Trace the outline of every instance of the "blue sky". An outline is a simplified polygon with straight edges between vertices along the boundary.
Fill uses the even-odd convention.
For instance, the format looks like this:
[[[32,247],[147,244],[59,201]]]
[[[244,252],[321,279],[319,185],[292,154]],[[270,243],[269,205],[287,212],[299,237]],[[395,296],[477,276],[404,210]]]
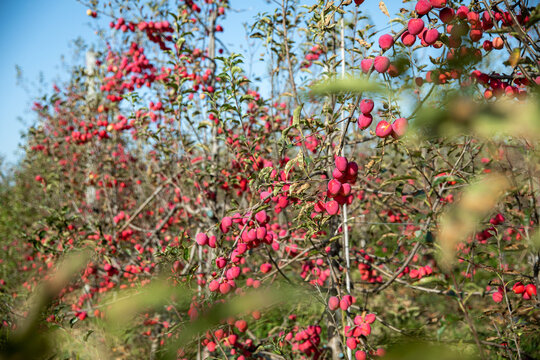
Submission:
[[[25,127],[17,118],[31,119],[30,109],[31,103],[30,95],[36,95],[35,91],[28,94],[22,87],[17,85],[15,65],[19,65],[23,71],[23,75],[28,80],[27,84],[34,90],[42,72],[45,80],[51,81],[61,75],[60,61],[62,53],[69,56],[70,52],[68,46],[71,40],[79,36],[87,38],[92,37],[92,30],[86,25],[89,20],[82,5],[73,0],[57,0],[53,1],[31,0],[18,1],[14,0],[1,0],[0,5],[0,109],[0,155],[5,157],[8,161],[13,162],[16,158],[14,153],[20,140],[20,133]]]
[[[50,91],[53,83],[64,76],[61,62],[62,54],[66,57],[67,63],[71,64],[73,49],[70,45],[76,37],[81,37],[88,43],[93,43],[97,38],[89,25],[93,20],[86,15],[86,8],[75,0],[0,0],[0,133],[0,155],[13,164],[21,155],[17,145],[21,142],[20,134],[34,119],[31,111],[32,97],[40,94],[39,81],[41,75],[47,86],[43,90]],[[231,51],[242,52],[247,48],[242,23],[248,21],[259,12],[270,9],[264,0],[231,0],[231,7],[242,11],[230,11],[222,25],[226,29],[221,38]],[[386,27],[388,18],[381,14],[376,1],[369,5],[365,2],[361,7],[370,14],[377,25]],[[28,91],[17,85],[16,64],[21,68]],[[386,1],[392,15],[398,9],[401,1]],[[255,54],[256,59],[263,48]],[[23,124],[18,118],[25,120]],[[258,65],[254,70],[259,70]]]

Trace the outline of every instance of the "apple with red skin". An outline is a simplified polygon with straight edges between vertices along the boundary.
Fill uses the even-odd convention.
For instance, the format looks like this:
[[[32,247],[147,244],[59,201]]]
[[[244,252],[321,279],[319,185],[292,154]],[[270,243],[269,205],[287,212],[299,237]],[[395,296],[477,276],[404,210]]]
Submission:
[[[401,40],[404,45],[408,47],[413,46],[416,41],[417,37],[416,36],[409,33],[409,31],[405,31],[401,36]]]
[[[361,68],[363,72],[364,73],[368,73],[371,68],[373,65],[374,60],[372,59],[363,59],[361,62]]]
[[[382,73],[386,72],[387,71],[390,64],[390,62],[388,58],[384,56],[377,56],[374,60],[374,67],[377,72]]]
[[[496,37],[492,40],[492,44],[493,48],[494,48],[498,50],[502,49],[504,46],[504,42],[502,38],[500,37]]]
[[[208,236],[204,233],[198,233],[196,236],[196,241],[198,245],[203,246],[207,244],[208,244],[208,240],[209,240]]]
[[[387,34],[385,34],[381,36],[378,41],[379,45],[382,50],[387,50],[391,48],[394,44],[394,39],[391,35]]]
[[[367,115],[363,114],[361,114],[358,119],[358,126],[359,126],[361,130],[363,130],[369,127],[371,124],[373,120],[373,119],[372,115],[368,114]]]
[[[365,351],[361,350],[359,350],[355,352],[355,360],[365,360],[367,359],[367,355]]]
[[[439,39],[439,35],[440,35],[437,29],[430,29],[424,32],[423,39],[428,45],[432,45]]]
[[[445,24],[450,24],[453,20],[455,17],[455,12],[453,8],[448,8],[448,7],[441,10],[440,9],[439,16],[440,20]]]
[[[369,99],[363,99],[360,103],[360,110],[362,114],[366,115],[371,113],[374,107],[374,103],[373,100]]]
[[[339,204],[338,202],[334,200],[330,200],[325,204],[325,208],[328,214],[331,215],[336,215],[339,211]]]
[[[342,187],[342,183],[336,179],[332,179],[328,184],[328,192],[330,197],[336,196],[340,192]]]
[[[447,4],[447,0],[430,0],[431,6],[434,8],[444,8]]]
[[[409,20],[407,28],[408,32],[412,35],[417,35],[421,33],[424,28],[424,22],[422,19],[418,18],[414,18]]]
[[[463,5],[464,6],[460,6],[457,11],[456,14],[457,17],[463,20],[466,19],[469,12],[469,8],[468,7]]]
[[[408,123],[407,119],[403,118],[397,118],[392,124],[392,136],[395,138],[399,138],[403,136],[406,132],[408,127]]]
[[[333,296],[329,298],[328,302],[328,306],[330,311],[333,311],[339,308],[339,303],[340,301],[338,297],[334,296]]]
[[[429,0],[419,0],[415,6],[415,10],[418,15],[422,16],[427,14],[431,10],[432,6]]]
[[[376,136],[380,137],[381,138],[385,138],[392,134],[392,127],[387,121],[383,120],[382,120],[377,124],[375,132]]]
[[[347,158],[342,156],[337,156],[335,159],[335,166],[339,171],[343,173],[346,171],[348,162]]]

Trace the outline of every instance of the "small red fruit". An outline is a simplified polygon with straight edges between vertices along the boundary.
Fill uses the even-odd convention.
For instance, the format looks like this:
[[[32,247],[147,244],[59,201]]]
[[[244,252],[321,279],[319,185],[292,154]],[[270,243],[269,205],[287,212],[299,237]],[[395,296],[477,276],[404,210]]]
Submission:
[[[220,286],[219,282],[216,280],[212,280],[209,284],[209,290],[212,292],[214,292],[218,290]]]
[[[333,169],[332,175],[333,177],[341,182],[342,181],[344,181],[346,175],[345,173],[340,171],[336,168]]]
[[[386,121],[382,120],[377,124],[375,132],[378,137],[385,138],[391,134],[392,132],[392,126]]]
[[[196,236],[196,241],[198,245],[203,246],[207,244],[209,239],[208,240],[208,236],[204,233],[198,233]]]
[[[502,49],[504,45],[504,42],[501,37],[495,37],[492,42],[493,48],[497,49],[498,50]]]
[[[409,31],[406,31],[402,34],[401,39],[402,43],[406,46],[409,47],[413,45],[416,41],[416,36],[409,33]]]
[[[349,178],[353,178],[357,176],[358,172],[358,165],[357,163],[353,161],[348,163],[347,171],[347,175]]]
[[[417,35],[421,33],[424,28],[424,22],[422,19],[418,18],[414,18],[409,20],[408,25],[408,32],[413,35]]]
[[[373,59],[363,59],[361,62],[361,68],[363,72],[364,73],[368,73],[371,68],[373,64]]]
[[[358,343],[356,339],[353,337],[349,337],[348,339],[347,337],[346,343],[347,347],[352,350],[356,349]]]
[[[439,33],[437,29],[428,29],[424,34],[423,39],[428,45],[432,45],[437,41],[439,37]]]
[[[430,0],[431,6],[434,8],[444,8],[446,5],[446,0]]]
[[[381,36],[378,41],[379,45],[382,50],[386,50],[392,47],[394,43],[394,40],[392,36],[388,34],[385,34]]]
[[[242,333],[246,331],[248,326],[247,327],[247,322],[244,320],[237,320],[235,323],[235,327]]]
[[[329,298],[328,303],[329,310],[333,311],[337,309],[339,306],[339,302],[340,304],[339,298],[335,296],[333,296]]]
[[[535,285],[533,284],[529,284],[525,286],[525,291],[531,298],[534,294],[535,297],[537,294],[537,290]]]
[[[344,311],[345,311],[355,302],[354,298],[350,295],[344,295],[340,302],[340,308]]]
[[[522,294],[525,290],[525,286],[520,282],[518,282],[513,285],[512,290],[513,290],[515,294]]]
[[[338,194],[341,190],[342,186],[341,182],[336,179],[333,179],[329,181],[328,186],[328,190],[329,194],[333,197]]]
[[[367,356],[365,352],[361,350],[357,350],[359,351],[356,351],[355,356],[355,360],[366,360]]]
[[[335,158],[335,166],[341,173],[345,172],[347,168],[348,161],[345,157],[339,156]]]
[[[223,218],[221,223],[220,226],[220,230],[224,233],[228,233],[229,230],[232,225],[232,218],[228,216],[227,216]]]
[[[268,217],[266,213],[266,211],[262,210],[256,214],[255,217],[255,218],[259,224],[263,225],[267,223],[268,221]]]
[[[363,130],[367,128],[371,125],[373,119],[372,115],[368,114],[367,115],[361,114],[358,119],[358,126]]]
[[[337,201],[333,200],[329,201],[325,204],[325,206],[326,210],[329,215],[335,215],[338,213],[339,209],[339,205]]]
[[[268,263],[262,263],[260,267],[260,271],[265,274],[269,272],[270,272],[271,268],[272,270],[272,265]]]
[[[502,301],[503,299],[503,294],[500,292],[498,291],[492,294],[492,299],[496,302],[498,303]]]
[[[360,104],[360,110],[362,114],[366,115],[371,113],[374,107],[374,103],[373,100],[369,99],[363,99]]]
[[[455,14],[454,9],[450,8],[443,8],[439,13],[439,17],[444,24],[448,24],[451,23],[455,16]]]
[[[483,31],[481,30],[471,30],[469,35],[471,40],[471,41],[475,42],[479,41],[482,37],[483,35]]]
[[[388,58],[383,56],[377,56],[374,61],[374,67],[377,72],[382,73],[383,73],[387,71],[390,64],[390,62]]]
[[[480,18],[479,14],[473,11],[472,11],[467,14],[467,20],[471,25],[475,25],[476,24],[480,21]]]
[[[407,119],[403,118],[398,118],[393,122],[392,127],[392,134],[395,138],[399,138],[403,136],[405,134],[408,127],[408,123]]]
[[[463,5],[459,7],[456,14],[457,16],[458,17],[463,20],[466,19],[469,12],[469,11],[468,7]]]
[[[416,13],[421,16],[427,14],[431,10],[432,6],[429,0],[421,0],[416,4],[415,9]]]

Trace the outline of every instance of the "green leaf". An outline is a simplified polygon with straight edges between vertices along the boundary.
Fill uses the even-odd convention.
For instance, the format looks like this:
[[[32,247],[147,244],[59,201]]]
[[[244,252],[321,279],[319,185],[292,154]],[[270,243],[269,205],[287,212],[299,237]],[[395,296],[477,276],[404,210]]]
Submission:
[[[87,342],[89,337],[94,331],[92,330],[88,330],[86,334],[83,337],[83,341],[86,342]]]
[[[300,153],[293,159],[288,161],[285,167],[284,171],[287,175],[289,173],[292,168],[299,160],[299,155],[301,158],[301,153]]]
[[[438,284],[445,285],[446,284],[445,281],[444,281],[437,277],[433,276],[426,276],[428,277],[424,277],[417,281],[412,284],[415,285],[419,285],[434,284]]]
[[[301,104],[294,110],[293,115],[293,126],[297,126],[300,124],[300,120],[301,112],[303,108],[303,104]]]
[[[312,94],[317,95],[323,95],[345,93],[358,93],[369,92],[384,93],[385,91],[382,85],[374,81],[369,80],[366,78],[347,78],[349,79],[335,80],[331,80],[320,83],[312,87]]]
[[[383,182],[384,183],[380,186],[383,186],[389,183],[398,181],[409,180],[414,180],[418,179],[414,176],[408,175],[405,175],[401,176],[396,176],[389,179]]]

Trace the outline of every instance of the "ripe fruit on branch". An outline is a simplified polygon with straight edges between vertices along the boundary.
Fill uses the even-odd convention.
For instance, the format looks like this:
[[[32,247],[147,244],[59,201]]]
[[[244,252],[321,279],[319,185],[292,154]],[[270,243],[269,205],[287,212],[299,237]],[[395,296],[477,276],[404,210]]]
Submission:
[[[421,0],[419,1],[418,1],[415,7],[415,10],[417,14],[421,16],[427,14],[431,10],[432,6],[429,0]]]
[[[266,274],[266,273],[270,272],[271,268],[272,270],[272,265],[269,263],[264,263],[260,266],[260,270],[261,272]]]
[[[346,345],[349,349],[353,350],[356,349],[357,345],[358,345],[358,341],[353,337],[348,337],[346,341]]]
[[[504,42],[502,38],[500,37],[495,37],[492,42],[493,48],[497,49],[499,50],[503,48],[504,44]]]
[[[333,197],[337,195],[341,191],[342,187],[342,184],[337,179],[333,179],[329,181],[328,185],[328,189],[329,197]]]
[[[439,13],[439,17],[441,21],[445,24],[447,24],[451,23],[455,16],[455,14],[454,9],[450,8],[446,7],[448,8],[443,8]]]
[[[444,8],[446,5],[447,0],[430,0],[431,6],[434,8]]]
[[[397,118],[392,124],[392,136],[395,138],[399,138],[403,136],[406,132],[408,126],[408,122],[407,119],[403,118]]]
[[[379,45],[382,50],[386,50],[390,49],[393,45],[394,44],[394,40],[392,36],[388,34],[385,34],[381,36],[378,41]]]
[[[374,107],[374,103],[373,100],[369,99],[363,99],[360,104],[360,110],[362,114],[366,115],[371,113]]]
[[[348,310],[348,309],[352,304],[356,302],[356,300],[353,296],[349,295],[345,295],[340,301],[340,308],[344,311]]]
[[[348,162],[347,158],[340,156],[339,156],[335,158],[335,166],[339,171],[343,173],[346,171]]]
[[[374,67],[377,72],[382,73],[386,72],[387,71],[390,64],[390,62],[388,58],[384,56],[377,56],[374,60]]]
[[[372,115],[368,114],[367,115],[361,114],[358,119],[358,126],[359,126],[361,130],[363,130],[369,127],[371,124],[373,120],[373,119]]]
[[[386,121],[383,120],[379,122],[376,127],[375,133],[378,137],[385,138],[389,136],[392,132],[392,126]]]
[[[244,320],[238,320],[235,322],[235,326],[238,330],[238,331],[242,333],[246,331],[248,326],[247,327],[247,322]]]
[[[223,218],[221,223],[220,226],[220,230],[224,233],[228,233],[232,225],[232,218],[228,216],[227,216]]]
[[[373,64],[373,59],[363,59],[361,62],[361,68],[363,72],[364,73],[368,73],[371,68]]]
[[[456,13],[457,17],[463,20],[466,19],[469,12],[469,11],[468,7],[463,5],[459,7]]]
[[[339,206],[338,202],[334,200],[330,200],[325,204],[325,208],[328,214],[331,215],[335,215],[337,214],[339,210]]]
[[[333,311],[339,308],[339,302],[340,302],[338,297],[334,296],[333,296],[329,298],[328,303],[329,310]]]
[[[207,244],[208,244],[208,240],[209,240],[208,236],[204,233],[198,233],[196,236],[196,241],[198,245],[203,246]]]
[[[409,20],[407,29],[409,33],[413,35],[417,35],[421,33],[424,28],[424,22],[422,19],[418,18],[414,18]]]
[[[262,210],[255,215],[255,218],[259,224],[263,225],[267,223],[268,221],[268,217],[266,211]]]
[[[439,33],[437,29],[429,29],[423,33],[423,39],[428,45],[432,45],[437,41],[439,37]]]
[[[359,350],[355,352],[355,360],[363,360],[367,359],[367,355],[366,352],[362,351],[363,350]]]
[[[401,40],[404,45],[408,47],[412,46],[416,41],[416,36],[409,33],[409,31],[405,31],[401,36]]]

